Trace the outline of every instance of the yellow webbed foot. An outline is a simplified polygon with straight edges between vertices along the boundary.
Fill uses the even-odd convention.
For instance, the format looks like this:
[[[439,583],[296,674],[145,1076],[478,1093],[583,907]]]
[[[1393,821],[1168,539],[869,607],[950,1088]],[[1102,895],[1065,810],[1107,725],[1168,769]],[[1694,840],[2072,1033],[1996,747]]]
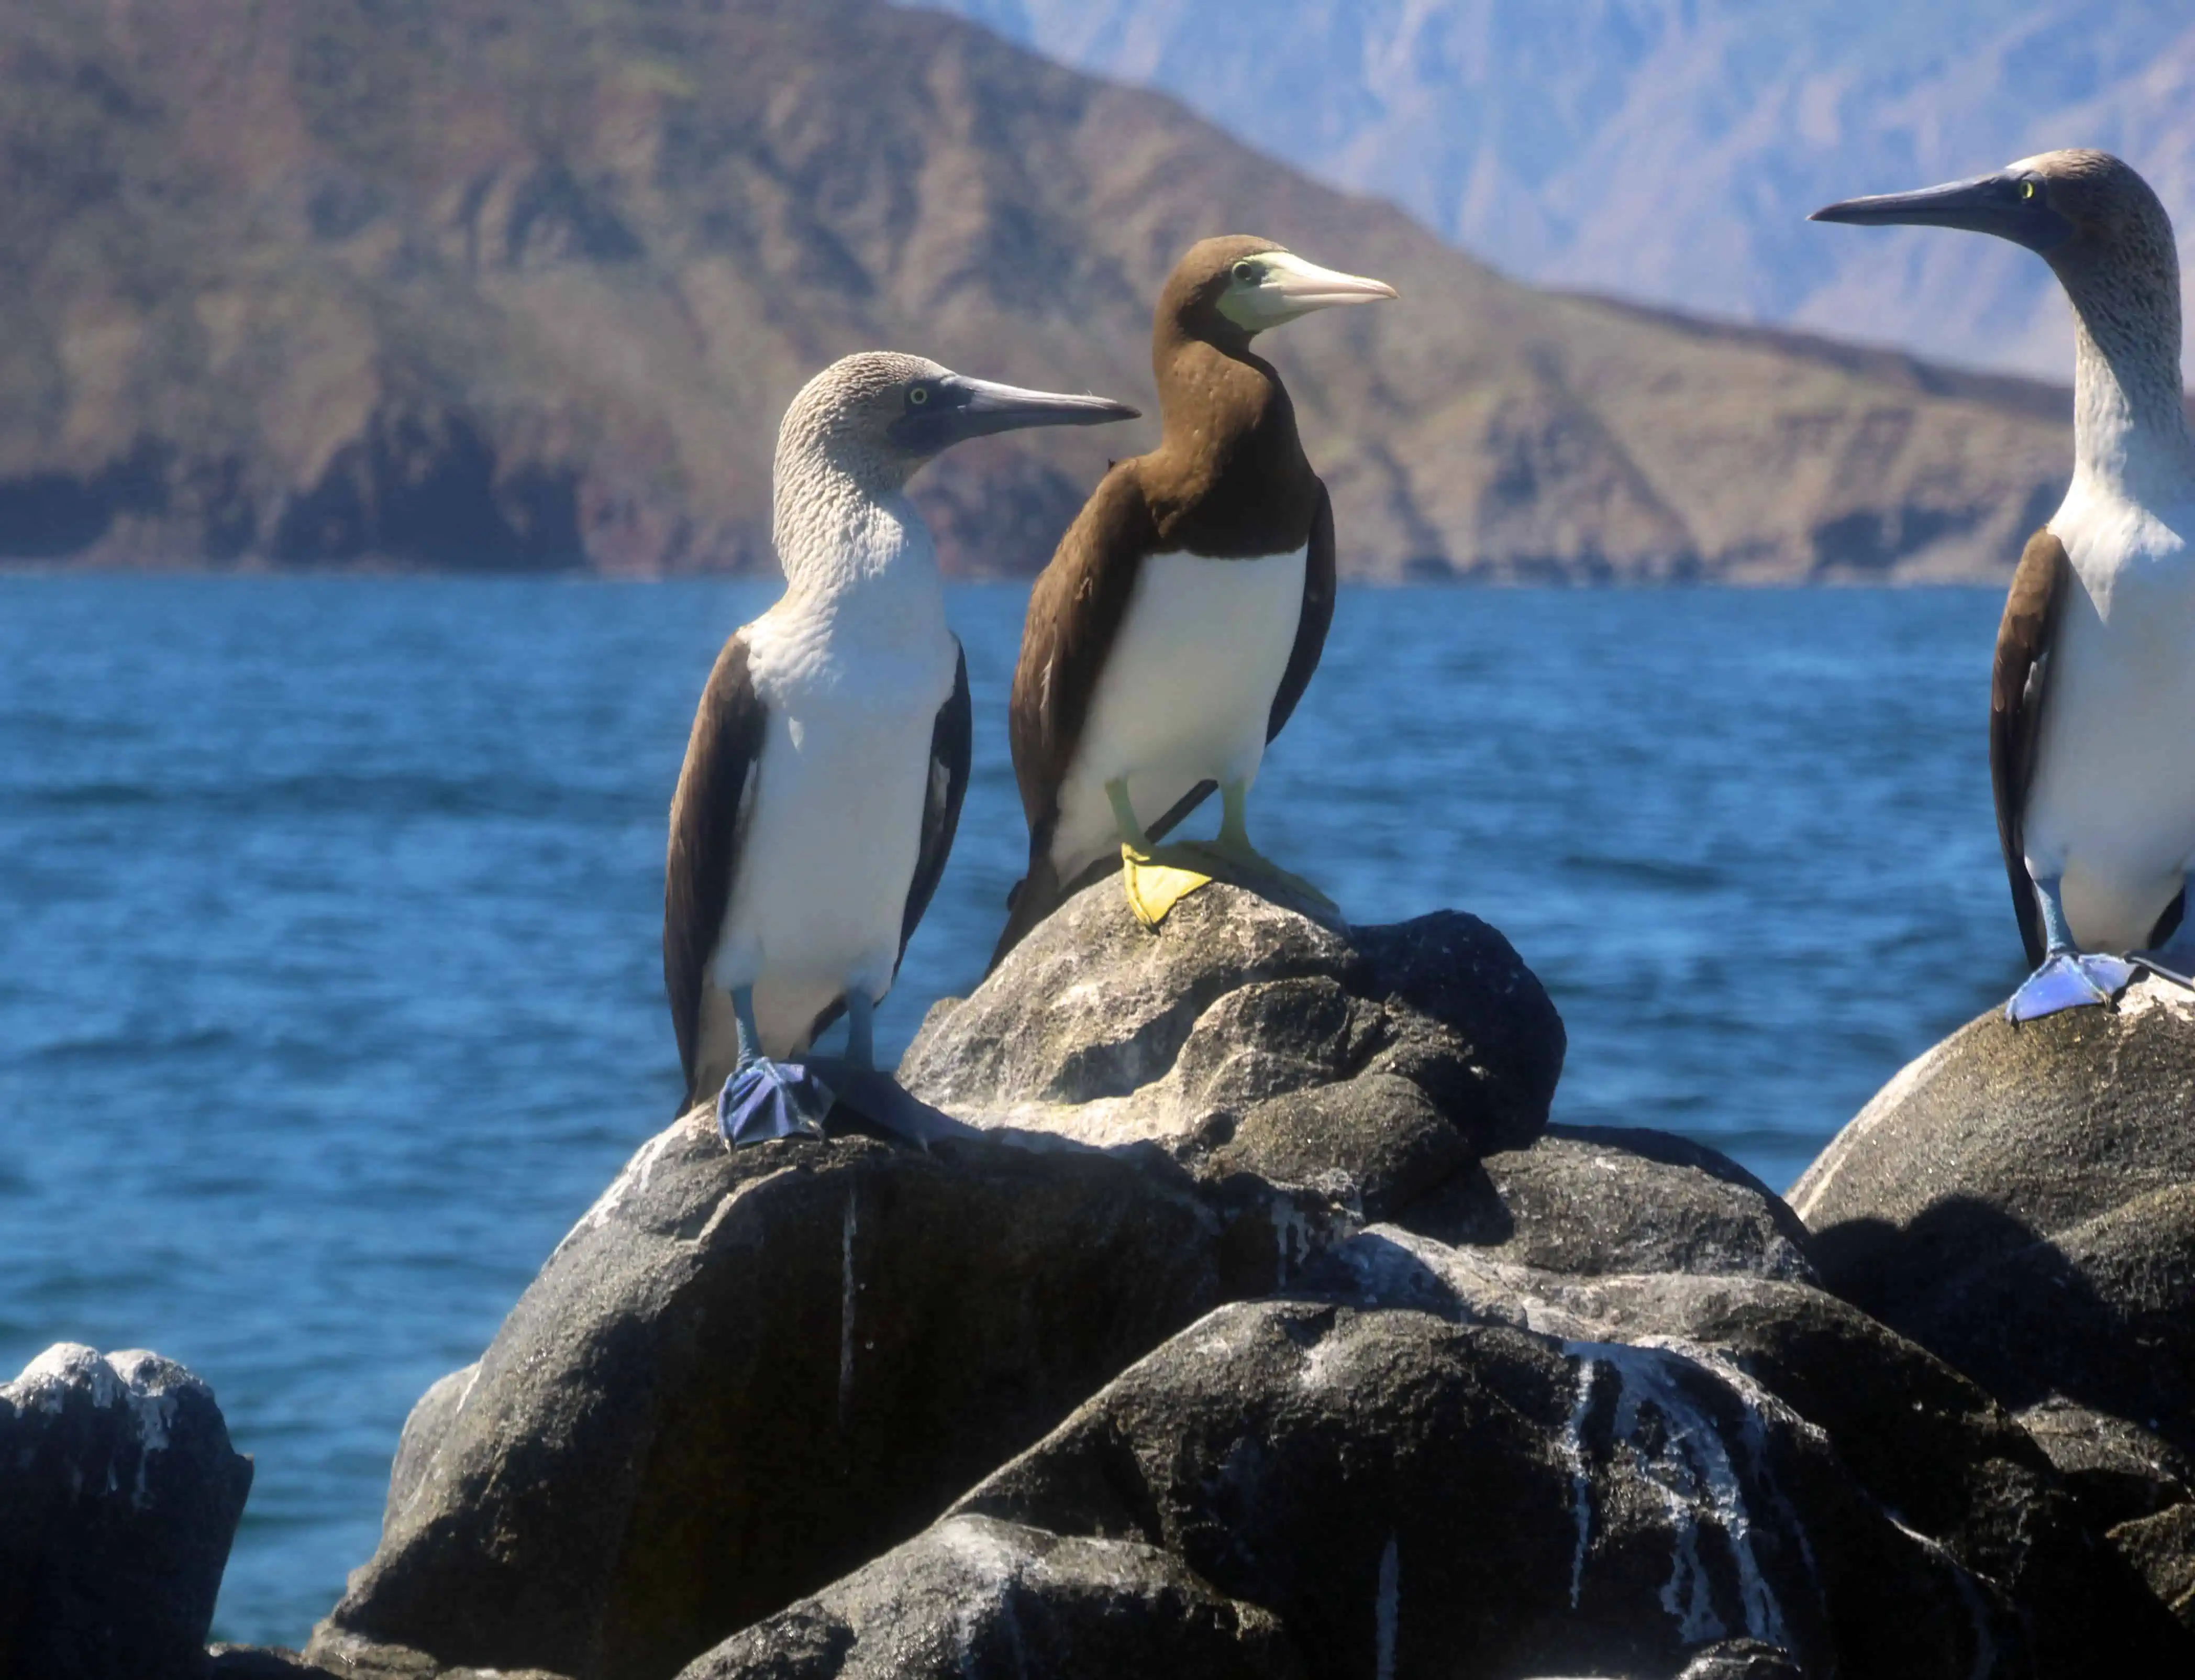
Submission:
[[[1182,842],[1169,849],[1182,855],[1182,862],[1198,864],[1208,869],[1216,878],[1230,880],[1255,892],[1262,880],[1276,883],[1285,889],[1288,894],[1332,911],[1339,909],[1334,901],[1310,881],[1282,868],[1246,843],[1229,844],[1224,838],[1217,840]]]
[[[1143,852],[1124,842],[1121,846],[1124,889],[1132,910],[1146,927],[1156,929],[1179,900],[1211,882],[1212,875],[1178,866],[1169,859],[1181,849],[1169,846]]]

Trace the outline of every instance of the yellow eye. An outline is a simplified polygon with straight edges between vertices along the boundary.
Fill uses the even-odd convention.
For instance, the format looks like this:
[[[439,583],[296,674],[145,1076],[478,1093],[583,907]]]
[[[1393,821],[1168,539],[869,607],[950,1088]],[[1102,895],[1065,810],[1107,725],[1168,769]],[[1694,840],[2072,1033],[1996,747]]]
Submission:
[[[2031,180],[2025,180],[2021,182],[2021,196],[2023,199],[2032,199],[2036,194],[2036,183]]]
[[[907,395],[907,403],[913,407],[919,407],[926,404],[930,397],[928,388],[918,386],[910,390]]]

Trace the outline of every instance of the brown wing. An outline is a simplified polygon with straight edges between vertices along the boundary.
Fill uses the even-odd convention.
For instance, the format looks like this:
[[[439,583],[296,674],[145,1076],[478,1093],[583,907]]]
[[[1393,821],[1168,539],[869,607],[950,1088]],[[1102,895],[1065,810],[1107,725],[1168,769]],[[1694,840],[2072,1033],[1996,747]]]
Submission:
[[[903,921],[900,953],[902,961],[906,947],[923,917],[941,879],[953,841],[971,771],[972,738],[972,708],[965,656],[956,637],[957,666],[953,690],[936,719],[929,760],[929,780],[917,867],[910,886]]]
[[[747,644],[737,633],[723,648],[702,694],[671,807],[665,891],[664,960],[666,990],[688,1087],[687,1106],[699,1099],[692,1086],[699,1050],[700,1018],[706,969],[721,932],[745,824],[746,808],[763,739],[767,713],[749,681]]]
[[[2031,966],[2041,963],[2046,952],[2040,909],[2025,860],[2023,818],[2034,769],[2051,655],[2071,571],[2063,544],[2046,528],[2035,533],[2025,546],[2011,585],[1996,642],[1991,683],[1990,760],[1996,819],[2002,855],[2019,924]]]
[[[1269,742],[1281,732],[1309,684],[1321,657],[1334,609],[1336,589],[1336,545],[1330,499],[1321,481],[1307,551],[1301,612],[1295,644],[1273,703],[1268,730]]]

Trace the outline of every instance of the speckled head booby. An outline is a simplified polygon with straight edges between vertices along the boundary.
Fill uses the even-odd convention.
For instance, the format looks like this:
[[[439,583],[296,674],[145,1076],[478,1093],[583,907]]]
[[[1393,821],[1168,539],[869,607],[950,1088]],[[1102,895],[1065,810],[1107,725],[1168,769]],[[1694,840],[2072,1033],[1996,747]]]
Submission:
[[[1113,466],[1073,523],[1033,591],[1011,700],[1011,746],[1030,835],[1028,865],[992,961],[994,964],[1087,873],[1124,853],[1130,901],[1151,922],[1214,867],[1281,875],[1249,846],[1242,809],[1266,744],[1292,713],[1317,663],[1334,605],[1334,534],[1327,493],[1300,447],[1291,401],[1276,370],[1251,349],[1256,334],[1324,307],[1394,297],[1386,283],[1317,268],[1265,239],[1236,236],[1202,240],[1180,259],[1155,309],[1152,356],[1163,424],[1158,448]],[[1224,805],[1218,840],[1205,846],[1151,846],[1217,785]]]
[[[903,493],[912,475],[939,452],[968,438],[1023,427],[1094,424],[1135,416],[1137,410],[1098,397],[1051,395],[971,379],[917,356],[869,352],[840,360],[807,384],[783,417],[775,458],[773,532],[788,586],[776,604],[726,642],[702,695],[672,805],[665,886],[665,976],[687,1085],[687,1106],[717,1096],[720,1124],[733,1142],[818,1131],[833,1091],[792,1061],[843,1009],[850,1016],[845,1068],[831,1075],[838,1098],[888,1129],[923,1135],[930,1116],[873,1068],[872,1016],[938,882],[951,846],[969,773],[971,721],[965,659],[947,621],[931,537]]]
[[[2006,1007],[2015,1021],[2112,997],[2138,965],[2183,981],[2195,970],[2195,931],[2184,915],[2195,857],[2195,460],[2182,397],[2180,274],[2171,221],[2149,185],[2123,161],[2100,152],[2067,149],[2027,159],[1988,176],[1916,192],[1846,200],[1814,213],[1819,221],[1939,226],[1996,234],[2038,252],[2056,273],[2072,306],[2076,331],[2074,477],[2062,504],[2022,553],[1999,632],[1992,682],[1991,758],[2000,841],[2032,973]]]

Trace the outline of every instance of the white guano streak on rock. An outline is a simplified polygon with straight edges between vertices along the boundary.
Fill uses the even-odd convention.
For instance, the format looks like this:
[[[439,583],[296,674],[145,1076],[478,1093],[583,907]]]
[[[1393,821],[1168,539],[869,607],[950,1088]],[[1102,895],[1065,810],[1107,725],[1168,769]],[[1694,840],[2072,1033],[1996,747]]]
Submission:
[[[1660,1598],[1687,1645],[1708,1642],[1728,1633],[1713,1607],[1711,1587],[1698,1551],[1699,1505],[1703,1500],[1726,1538],[1739,1573],[1739,1594],[1749,1636],[1772,1644],[1788,1645],[1788,1635],[1776,1596],[1760,1571],[1753,1547],[1753,1524],[1742,1485],[1714,1419],[1685,1394],[1676,1372],[1693,1362],[1671,1350],[1618,1343],[1564,1343],[1564,1352],[1572,1357],[1594,1359],[1610,1366],[1620,1385],[1611,1438],[1631,1446],[1649,1480],[1661,1492],[1675,1539],[1675,1560]],[[1662,1415],[1667,1438],[1659,1453],[1647,1452],[1635,1439],[1641,1408],[1650,1403]]]
[[[1375,1680],[1394,1680],[1399,1610],[1399,1566],[1397,1536],[1391,1533],[1380,1559],[1375,1611]]]
[[[1906,1101],[1918,1089],[1965,1033],[1963,1029],[1934,1046],[1897,1072],[1834,1140],[1824,1157],[1834,1156],[1819,1181],[1809,1186],[1803,1200],[1794,1198],[1790,1204],[1801,1221],[1811,1224],[1810,1210],[1829,1192],[1853,1152],[1852,1146]]]
[[[1597,1361],[1589,1355],[1579,1355],[1576,1396],[1561,1444],[1563,1455],[1572,1473],[1573,1504],[1576,1533],[1570,1591],[1570,1608],[1576,1610],[1581,1602],[1583,1575],[1588,1555],[1591,1529],[1590,1478],[1584,1452],[1583,1427],[1590,1408]]]
[[[582,1231],[602,1228],[635,1188],[646,1189],[659,1158],[687,1124],[683,1117],[642,1146],[595,1203],[560,1241],[550,1257],[552,1261]]]
[[[850,1182],[842,1223],[842,1301],[838,1396],[838,1419],[841,1431],[844,1429],[850,1407],[854,1377],[855,1332],[857,1288],[855,1264],[855,1246],[858,1227],[858,1184]]]
[[[1996,1671],[1997,1650],[1989,1628],[1988,1607],[1967,1570],[1940,1541],[1909,1527],[1886,1510],[1885,1515],[1899,1531],[1939,1559],[1950,1572],[1970,1619],[1976,1642],[1975,1659],[1967,1680],[1989,1680]]]
[[[57,1416],[65,1410],[70,1391],[81,1388],[95,1408],[105,1410],[122,1402],[128,1409],[139,1454],[131,1496],[132,1508],[142,1509],[148,1491],[147,1480],[151,1454],[168,1448],[178,1401],[166,1386],[154,1387],[152,1383],[179,1370],[147,1350],[130,1349],[103,1356],[88,1345],[64,1342],[52,1345],[34,1359],[14,1383],[0,1386],[0,1397],[21,1408]],[[107,1468],[107,1492],[118,1492],[111,1460]],[[181,1386],[204,1388],[198,1379],[186,1376]]]

